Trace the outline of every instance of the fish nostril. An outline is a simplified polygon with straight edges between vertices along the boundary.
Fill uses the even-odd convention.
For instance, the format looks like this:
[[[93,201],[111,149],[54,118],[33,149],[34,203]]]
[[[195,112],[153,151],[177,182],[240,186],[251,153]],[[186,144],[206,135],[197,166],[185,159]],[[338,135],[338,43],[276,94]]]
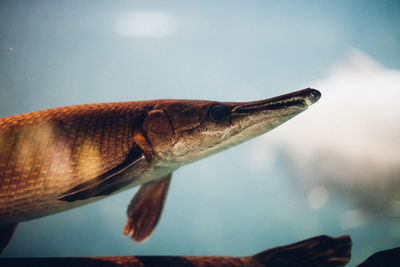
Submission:
[[[315,99],[315,101],[319,100],[321,96],[321,94],[318,90],[312,89],[312,92],[311,93]]]

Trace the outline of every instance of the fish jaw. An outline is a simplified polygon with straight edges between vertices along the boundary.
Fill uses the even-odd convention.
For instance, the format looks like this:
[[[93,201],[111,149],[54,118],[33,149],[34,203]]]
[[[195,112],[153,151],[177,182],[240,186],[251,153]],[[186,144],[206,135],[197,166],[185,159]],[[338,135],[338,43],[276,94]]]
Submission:
[[[310,106],[319,100],[321,93],[317,90],[309,88],[298,91],[272,98],[259,101],[247,102],[214,102],[209,109],[210,114],[213,105],[219,106],[228,113],[227,119],[220,122],[208,121],[204,122],[198,127],[188,134],[177,140],[172,147],[168,162],[178,163],[181,165],[192,162],[224,150],[265,133],[271,130],[304,111]]]

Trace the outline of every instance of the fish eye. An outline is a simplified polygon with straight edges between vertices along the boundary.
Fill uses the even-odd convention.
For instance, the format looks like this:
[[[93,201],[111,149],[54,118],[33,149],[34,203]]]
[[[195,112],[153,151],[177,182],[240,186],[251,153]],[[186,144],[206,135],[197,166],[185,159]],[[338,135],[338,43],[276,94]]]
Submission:
[[[230,111],[229,111],[228,107],[225,106],[220,104],[216,104],[216,105],[211,106],[208,113],[208,117],[213,121],[217,123],[221,122],[227,119],[229,115]]]

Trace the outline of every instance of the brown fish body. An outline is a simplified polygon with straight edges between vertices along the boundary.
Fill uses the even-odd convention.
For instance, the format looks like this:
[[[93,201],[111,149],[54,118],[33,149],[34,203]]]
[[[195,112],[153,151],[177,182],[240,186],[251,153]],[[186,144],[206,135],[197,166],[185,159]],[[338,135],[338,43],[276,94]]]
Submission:
[[[193,100],[158,100],[81,105],[57,108],[18,115],[0,119],[0,252],[10,240],[18,222],[41,217],[88,203],[136,185],[143,185],[132,199],[127,210],[128,219],[123,232],[137,242],[146,240],[154,229],[161,215],[173,171],[181,166],[211,155],[269,131],[305,110],[319,99],[320,93],[314,89],[307,88],[299,91],[260,101],[248,102],[224,102]]]
[[[182,267],[186,266],[195,267],[205,267],[209,266],[218,267],[233,267],[292,266],[344,266],[350,261],[352,244],[349,236],[341,236],[334,238],[327,236],[318,236],[291,244],[272,248],[251,256],[243,257],[215,256],[121,256],[99,257],[52,258],[0,258],[0,265],[3,264],[7,266],[121,266],[144,267],[157,267],[161,266]]]
[[[88,181],[116,167],[128,157],[132,150],[139,149],[134,136],[138,139],[142,138],[140,126],[145,112],[155,105],[151,102],[127,102],[125,103],[113,103],[82,105],[58,108],[8,117],[0,119],[0,222],[17,222],[47,215],[99,199],[99,197],[72,203],[58,200],[58,196],[69,189]],[[131,185],[138,185],[148,178],[139,176],[135,179],[131,179]],[[152,168],[151,164],[142,166],[144,173]],[[151,160],[152,155],[148,153],[148,159]]]

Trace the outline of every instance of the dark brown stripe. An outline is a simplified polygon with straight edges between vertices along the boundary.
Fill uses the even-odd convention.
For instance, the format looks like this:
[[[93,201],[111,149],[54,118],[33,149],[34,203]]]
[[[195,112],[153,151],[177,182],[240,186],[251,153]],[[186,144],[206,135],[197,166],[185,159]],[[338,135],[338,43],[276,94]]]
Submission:
[[[266,110],[277,110],[282,109],[293,106],[307,107],[306,101],[302,100],[291,100],[293,101],[288,100],[287,102],[281,103],[269,103],[259,104],[255,105],[241,106],[234,110],[235,113],[244,113],[261,111]]]

